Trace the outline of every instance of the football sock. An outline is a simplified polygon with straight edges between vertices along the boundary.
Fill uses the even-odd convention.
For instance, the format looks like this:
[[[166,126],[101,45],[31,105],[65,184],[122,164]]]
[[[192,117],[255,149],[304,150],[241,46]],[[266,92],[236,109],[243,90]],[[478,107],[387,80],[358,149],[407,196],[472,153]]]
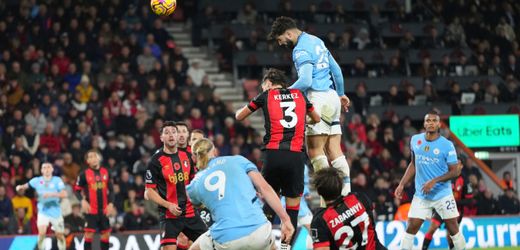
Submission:
[[[428,233],[426,233],[424,238],[422,246],[422,250],[424,250],[428,249],[429,246],[432,240],[432,235]]]
[[[346,156],[340,156],[331,162],[333,167],[337,169],[343,173],[343,182],[344,184],[342,190],[342,195],[344,196],[349,194],[351,190],[350,181],[350,171],[348,163],[345,157]]]
[[[413,246],[413,243],[415,235],[411,234],[405,232],[405,234],[403,238],[402,237],[401,245],[400,249],[403,250],[411,250]]]

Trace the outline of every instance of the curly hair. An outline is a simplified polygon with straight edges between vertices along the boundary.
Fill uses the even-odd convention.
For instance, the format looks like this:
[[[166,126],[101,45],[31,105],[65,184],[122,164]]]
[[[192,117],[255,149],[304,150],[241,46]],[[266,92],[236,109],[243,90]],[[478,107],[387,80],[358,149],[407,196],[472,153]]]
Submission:
[[[267,39],[270,40],[276,40],[278,36],[282,35],[284,33],[288,30],[290,29],[297,28],[296,21],[293,19],[289,17],[281,16],[276,19],[272,24],[270,33],[268,35]]]

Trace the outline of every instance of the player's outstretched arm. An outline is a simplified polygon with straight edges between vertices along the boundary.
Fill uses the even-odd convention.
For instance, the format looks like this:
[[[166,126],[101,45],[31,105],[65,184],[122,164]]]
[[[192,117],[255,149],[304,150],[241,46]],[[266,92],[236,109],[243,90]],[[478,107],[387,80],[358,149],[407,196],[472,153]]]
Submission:
[[[428,194],[436,183],[440,182],[444,182],[452,179],[457,177],[461,174],[462,164],[460,161],[456,164],[449,165],[449,171],[445,174],[441,176],[435,178],[425,183],[423,187],[422,186],[422,191],[426,194]]]
[[[248,117],[249,116],[254,112],[250,110],[246,104],[245,106],[240,109],[236,111],[235,116],[236,120],[241,121]]]
[[[19,185],[17,185],[16,188],[15,188],[18,193],[18,191],[27,190],[29,188],[29,184],[27,183]]]
[[[291,86],[290,85],[289,89],[298,89],[305,92],[305,91],[311,87],[312,83],[312,77],[313,65],[309,63],[305,63],[299,68],[298,73],[298,78],[296,82]]]
[[[255,171],[249,171],[248,174],[258,192],[262,195],[264,199],[268,204],[275,212],[279,217],[282,222],[282,234],[281,238],[283,242],[290,242],[292,236],[295,230],[291,223],[290,217],[289,216],[283,207],[278,196],[269,184],[265,180],[259,172]]]
[[[398,186],[395,191],[395,196],[399,199],[403,198],[402,197],[402,193],[405,185],[408,184],[415,175],[415,170],[416,172],[414,161],[414,156],[412,152],[412,157],[411,161],[408,166],[405,173],[400,182]]]

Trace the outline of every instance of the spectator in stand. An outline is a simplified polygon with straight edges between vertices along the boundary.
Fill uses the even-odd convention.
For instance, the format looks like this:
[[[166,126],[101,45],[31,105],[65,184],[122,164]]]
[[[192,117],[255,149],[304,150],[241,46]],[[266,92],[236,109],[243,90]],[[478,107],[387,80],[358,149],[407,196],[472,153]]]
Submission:
[[[476,196],[477,202],[477,215],[491,215],[496,214],[501,211],[498,211],[498,207],[497,200],[493,197],[493,193],[489,190],[487,190],[483,193],[478,193],[477,198]]]
[[[188,69],[187,74],[187,75],[191,77],[195,86],[200,87],[204,78],[206,75],[206,71],[200,67],[200,60],[196,59],[197,60],[193,60],[190,68]]]
[[[520,203],[517,197],[516,198],[516,193],[514,189],[510,188],[507,188],[502,196],[500,196],[498,202],[498,206],[500,213],[505,215],[510,214],[519,214],[520,212]]]
[[[505,188],[506,189],[513,189],[515,188],[515,184],[513,180],[512,179],[511,172],[509,171],[505,171],[503,174],[503,179],[502,177],[501,183]]]
[[[79,233],[83,232],[84,224],[85,226],[85,221],[81,212],[81,207],[79,203],[76,203],[72,205],[72,213],[70,214],[64,218],[65,226],[69,229],[71,233]]]
[[[7,195],[6,190],[4,186],[0,186],[0,233],[5,234],[7,234],[10,218],[13,217],[13,207],[11,201],[11,200]]]

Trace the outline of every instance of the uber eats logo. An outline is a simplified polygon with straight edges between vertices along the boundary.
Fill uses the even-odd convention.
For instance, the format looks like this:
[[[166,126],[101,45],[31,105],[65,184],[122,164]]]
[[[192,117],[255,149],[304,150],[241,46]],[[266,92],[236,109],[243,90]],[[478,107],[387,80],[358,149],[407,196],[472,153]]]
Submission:
[[[520,146],[519,119],[519,115],[472,115],[470,116],[454,116],[450,117],[450,129],[465,144],[469,147],[489,147],[512,146]]]

